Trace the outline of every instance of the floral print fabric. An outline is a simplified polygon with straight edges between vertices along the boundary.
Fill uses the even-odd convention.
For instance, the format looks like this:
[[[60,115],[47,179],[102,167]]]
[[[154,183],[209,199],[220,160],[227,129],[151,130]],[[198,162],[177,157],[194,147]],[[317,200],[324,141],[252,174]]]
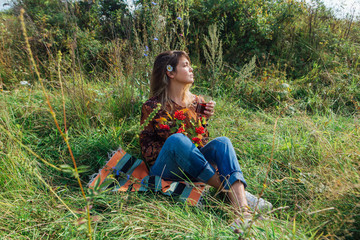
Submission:
[[[165,110],[161,110],[150,120],[148,125],[144,127],[139,137],[140,139],[140,144],[143,157],[150,167],[154,164],[159,154],[161,149],[165,142],[168,137],[175,133],[170,133],[170,128],[175,126],[165,127],[154,119],[164,118],[170,121],[169,114],[173,117],[175,112],[184,108],[172,101],[172,106],[167,105]],[[152,97],[144,103],[142,107],[141,118],[141,124],[143,124],[150,114],[156,108],[159,101],[157,97]],[[189,120],[191,119],[197,122],[200,118],[205,116],[195,112],[198,97],[196,95],[192,104],[188,107],[188,111],[184,114],[186,117],[185,124],[190,124]],[[205,124],[201,130],[205,132],[204,136],[201,140],[203,145],[207,144],[209,134]]]

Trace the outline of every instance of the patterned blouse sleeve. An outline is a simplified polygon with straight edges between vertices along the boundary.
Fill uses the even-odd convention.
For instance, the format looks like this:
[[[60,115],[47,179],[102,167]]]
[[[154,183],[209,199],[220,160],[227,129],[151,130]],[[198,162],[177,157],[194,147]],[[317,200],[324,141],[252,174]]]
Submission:
[[[149,124],[146,126],[142,126],[144,127],[139,137],[141,149],[142,154],[148,164],[151,166],[153,165],[162,146],[162,145],[158,140],[157,142],[158,137],[156,133],[155,124],[155,120],[154,119],[150,119]],[[140,123],[143,124],[148,117],[155,108],[151,102],[149,103],[147,102],[142,105],[141,119]]]

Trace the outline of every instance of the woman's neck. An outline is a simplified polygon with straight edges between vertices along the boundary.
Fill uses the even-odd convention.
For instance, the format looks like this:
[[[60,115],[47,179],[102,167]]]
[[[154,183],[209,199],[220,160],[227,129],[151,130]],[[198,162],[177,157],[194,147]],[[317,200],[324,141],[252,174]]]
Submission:
[[[186,106],[186,103],[184,98],[183,98],[185,93],[185,89],[186,85],[181,84],[177,84],[172,83],[169,87],[169,96],[173,101],[179,105],[184,106]]]

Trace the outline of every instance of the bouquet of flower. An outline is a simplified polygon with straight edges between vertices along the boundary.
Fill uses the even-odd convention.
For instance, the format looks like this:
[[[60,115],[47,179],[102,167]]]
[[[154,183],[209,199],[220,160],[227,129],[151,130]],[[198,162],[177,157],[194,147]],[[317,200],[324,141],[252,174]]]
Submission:
[[[182,133],[190,138],[196,147],[203,147],[202,139],[203,139],[205,133],[205,129],[202,125],[206,125],[206,119],[203,117],[201,117],[197,120],[187,117],[185,113],[190,110],[186,109],[182,109],[175,112],[173,116],[166,112],[169,118],[160,117],[159,119],[154,119],[159,123],[158,127],[161,129],[168,130],[172,133]]]

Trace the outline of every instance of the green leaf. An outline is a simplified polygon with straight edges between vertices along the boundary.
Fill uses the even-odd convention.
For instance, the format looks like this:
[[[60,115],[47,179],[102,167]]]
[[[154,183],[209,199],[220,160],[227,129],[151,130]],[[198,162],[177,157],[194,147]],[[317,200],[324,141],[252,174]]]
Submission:
[[[79,166],[77,170],[78,170],[79,173],[89,172],[90,171],[90,167],[85,165],[81,165],[83,166]]]

